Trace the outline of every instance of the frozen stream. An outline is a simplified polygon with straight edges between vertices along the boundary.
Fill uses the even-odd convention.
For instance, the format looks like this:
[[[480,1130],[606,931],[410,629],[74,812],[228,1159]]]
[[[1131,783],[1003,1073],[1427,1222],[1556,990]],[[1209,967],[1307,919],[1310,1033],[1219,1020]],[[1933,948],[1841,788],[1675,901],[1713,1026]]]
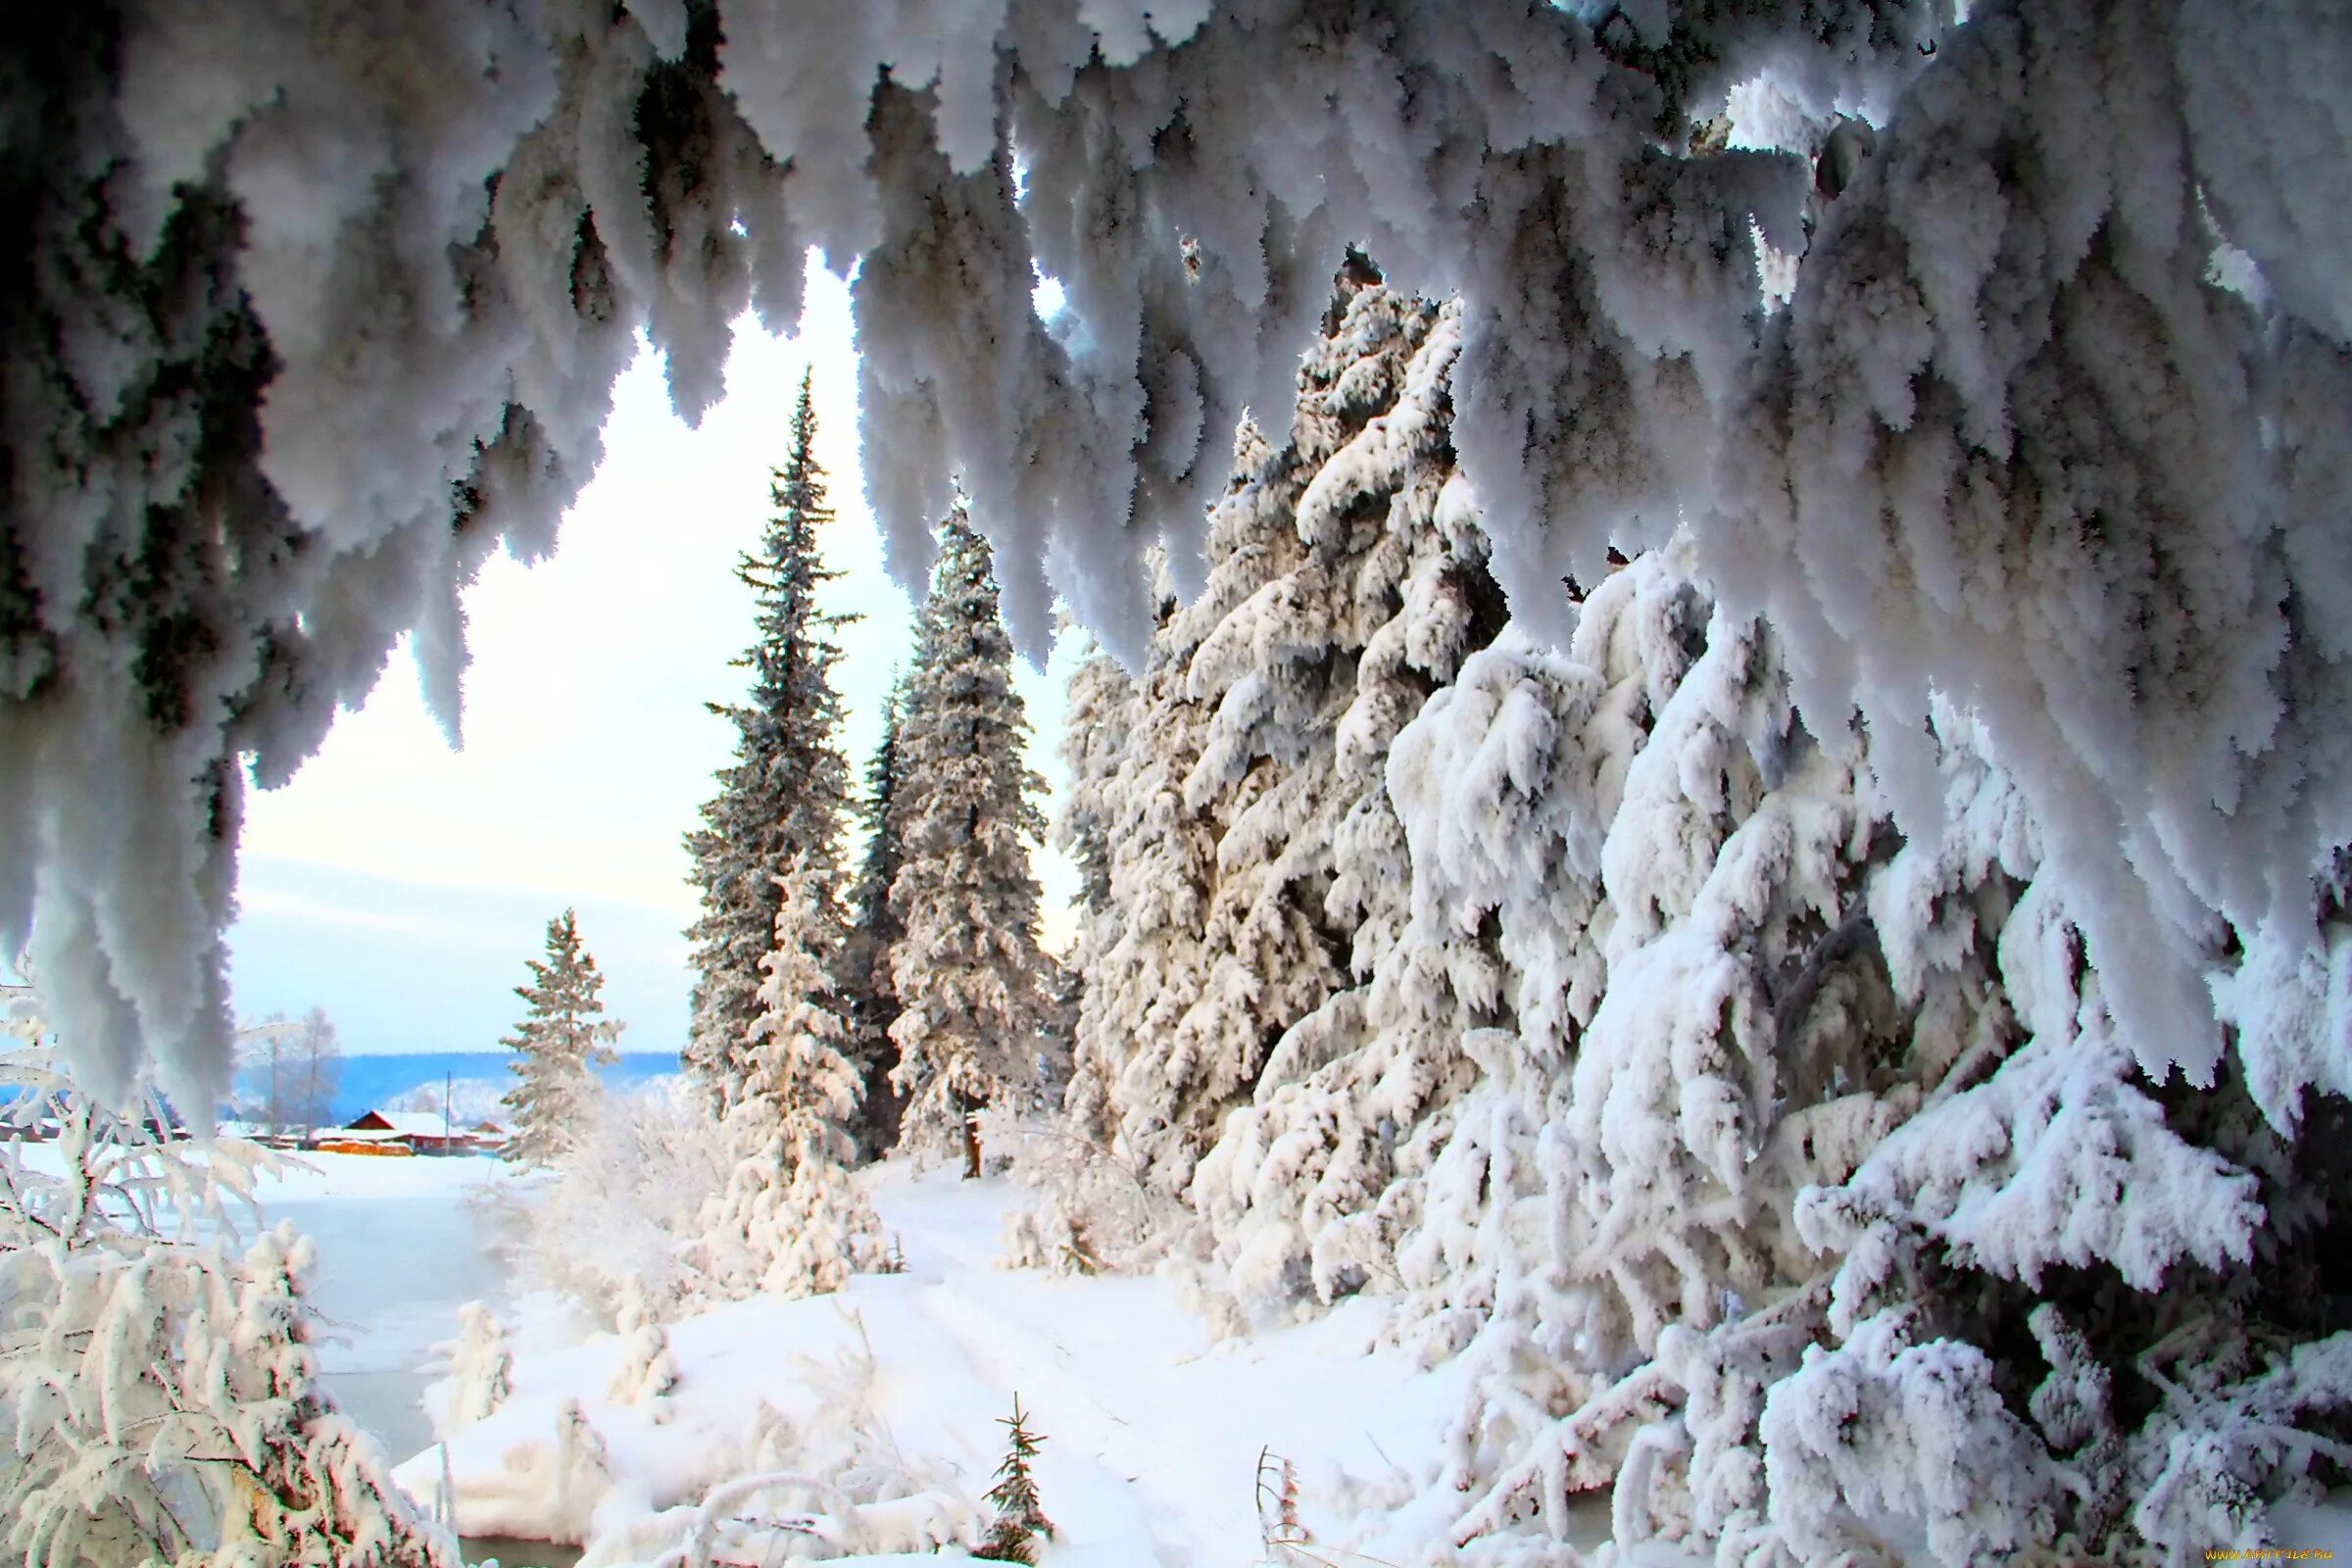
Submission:
[[[318,1348],[322,1380],[348,1414],[381,1442],[395,1464],[434,1442],[420,1401],[434,1346],[455,1337],[461,1305],[481,1298],[507,1316],[512,1303],[504,1269],[486,1249],[468,1195],[499,1173],[496,1162],[478,1157],[391,1159],[339,1155],[308,1155],[316,1170],[265,1181],[261,1195],[267,1224],[289,1221],[314,1239],[318,1254],[310,1295],[330,1336]],[[494,1553],[505,1568],[562,1568],[577,1555],[571,1548],[531,1543],[466,1543],[469,1562]]]
[[[482,1247],[471,1210],[454,1197],[413,1197],[290,1199],[268,1203],[270,1221],[289,1220],[318,1243],[318,1262],[312,1281],[312,1299],[336,1338],[319,1347],[320,1369],[340,1405],[382,1443],[395,1462],[428,1446],[434,1437],[418,1401],[428,1377],[420,1371],[434,1345],[455,1337],[458,1309],[468,1300],[483,1299],[505,1308],[504,1272]]]

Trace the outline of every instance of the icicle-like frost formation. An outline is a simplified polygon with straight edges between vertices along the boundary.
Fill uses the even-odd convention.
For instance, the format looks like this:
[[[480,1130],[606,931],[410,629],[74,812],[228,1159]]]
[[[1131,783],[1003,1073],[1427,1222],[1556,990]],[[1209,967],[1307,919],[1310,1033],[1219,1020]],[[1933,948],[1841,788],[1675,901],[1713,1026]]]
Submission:
[[[858,274],[866,451],[890,454],[873,490],[903,578],[918,581],[955,473],[1000,556],[1015,637],[1042,650],[1052,589],[1130,660],[1152,623],[1145,552],[1161,537],[1176,586],[1197,586],[1201,518],[1241,411],[1283,428],[1295,363],[1345,245],[1361,243],[1403,287],[1462,298],[1458,450],[1480,487],[1495,574],[1537,636],[1567,636],[1556,581],[1691,519],[1701,558],[1787,636],[1803,709],[1825,732],[1861,707],[1899,814],[1923,832],[1930,686],[1981,708],[2014,760],[2138,1060],[2212,1073],[2220,1037],[2183,962],[2266,922],[2309,951],[2308,876],[2352,827],[2341,508],[2352,386],[2342,93],[2352,30],[2323,0],[2150,0],[1977,9],[1956,28],[1937,5],[1665,3],[1608,10],[1394,0],[1337,15],[1299,1],[816,7],[786,0],[491,10],[439,0],[355,21],[342,6],[143,1],[7,24],[6,257],[8,505],[0,523],[0,946],[34,939],[76,1053],[112,1092],[151,1054],[192,1100],[227,1071],[221,949],[244,772],[282,782],[408,631],[453,732],[464,653],[457,594],[491,548],[536,556],[595,463],[612,382],[642,329],[689,418],[718,397],[729,324],[748,307],[772,328],[795,318],[808,246]],[[1736,87],[1774,110],[1728,151],[1718,124]],[[1045,324],[1027,307],[1036,270],[1062,283],[1067,308]],[[1758,254],[1788,305],[1766,318]]]

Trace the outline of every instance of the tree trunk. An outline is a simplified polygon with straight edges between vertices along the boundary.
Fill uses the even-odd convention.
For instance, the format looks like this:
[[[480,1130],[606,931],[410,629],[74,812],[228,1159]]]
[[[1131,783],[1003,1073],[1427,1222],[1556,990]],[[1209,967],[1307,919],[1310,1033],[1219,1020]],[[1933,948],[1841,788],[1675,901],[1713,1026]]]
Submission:
[[[965,1162],[964,1180],[980,1179],[982,1173],[982,1150],[977,1123],[978,1103],[959,1092],[956,1100],[963,1130]]]

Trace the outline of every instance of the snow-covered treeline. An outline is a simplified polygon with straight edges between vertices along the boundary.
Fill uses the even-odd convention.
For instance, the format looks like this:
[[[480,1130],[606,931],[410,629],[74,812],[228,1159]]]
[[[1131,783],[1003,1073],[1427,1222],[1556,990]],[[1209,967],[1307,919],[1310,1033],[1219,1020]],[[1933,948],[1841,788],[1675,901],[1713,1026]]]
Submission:
[[[715,399],[731,321],[790,322],[810,246],[856,276],[871,496],[912,583],[958,472],[997,556],[1015,635],[1042,647],[1054,592],[1130,658],[1152,622],[1145,556],[1160,540],[1177,587],[1198,586],[1200,522],[1241,412],[1285,426],[1295,361],[1344,246],[1359,242],[1402,287],[1460,300],[1457,448],[1478,485],[1493,572],[1532,634],[1558,645],[1575,619],[1556,583],[1684,527],[1733,612],[1768,611],[1806,721],[1827,734],[1863,712],[1879,783],[1911,838],[1940,832],[1935,704],[1948,700],[1997,735],[2135,1060],[2213,1076],[2233,1004],[2199,986],[2209,959],[2263,949],[2288,969],[2325,963],[2313,886],[2348,828],[2341,502],[2352,387],[2345,96],[2352,29],[2326,0],[2017,0],[1979,7],[1763,1],[1597,7],[1392,0],[1337,11],[1303,1],[812,7],[782,0],[554,0],[523,8],[141,1],[12,17],[0,37],[12,101],[0,179],[6,222],[7,503],[0,551],[0,946],[32,938],[74,1049],[111,1089],[152,1054],[192,1101],[229,1062],[221,947],[243,778],[284,779],[412,628],[435,702],[455,729],[464,648],[457,593],[490,549],[538,554],[595,462],[610,384],[642,328],[689,417]],[[1063,283],[1068,308],[1049,325],[1030,307],[1036,266]]]
[[[1816,727],[1798,708],[1787,638],[1714,590],[1688,534],[1568,585],[1582,609],[1563,649],[1499,611],[1481,508],[1456,463],[1459,315],[1368,282],[1355,267],[1304,369],[1287,441],[1245,431],[1230,491],[1212,514],[1205,591],[1165,614],[1135,679],[1102,657],[1073,682],[1072,797],[1062,833],[1090,874],[1078,964],[1087,978],[1070,1117],[1091,1156],[1053,1158],[1028,1258],[1090,1267],[1174,1252],[1238,1327],[1358,1291],[1394,1297],[1402,1340],[1473,1368],[1448,1470],[1446,1532],[1494,1561],[1533,1561],[1573,1524],[1572,1494],[1611,1486],[1618,1547],[1664,1535],[1728,1565],[2091,1556],[2176,1561],[2267,1540],[2262,1506],[2335,1474],[2352,1388],[2352,1337],[2341,1332],[2343,982],[2261,945],[2194,972],[2243,1024],[2207,1089],[2145,1077],[2084,940],[2082,899],[1993,725],[1942,699],[1935,709],[1926,833],[1904,825],[1867,723]],[[2327,883],[2325,952],[2352,935]]]

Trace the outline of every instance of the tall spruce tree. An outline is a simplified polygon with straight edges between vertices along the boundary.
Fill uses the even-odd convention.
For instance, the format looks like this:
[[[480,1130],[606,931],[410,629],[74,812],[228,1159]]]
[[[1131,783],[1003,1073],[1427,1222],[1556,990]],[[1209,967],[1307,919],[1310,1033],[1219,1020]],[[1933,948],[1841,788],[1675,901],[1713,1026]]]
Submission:
[[[620,1022],[602,1019],[604,979],[580,939],[574,910],[568,908],[548,924],[546,960],[527,960],[534,984],[514,988],[530,1008],[515,1033],[501,1042],[520,1054],[509,1067],[519,1080],[501,1101],[511,1110],[514,1126],[504,1150],[507,1158],[520,1163],[543,1164],[571,1146],[579,1121],[582,1098],[593,1086],[592,1066],[616,1059],[611,1046],[622,1030]]]
[[[943,525],[943,552],[930,596],[919,616],[917,658],[896,745],[905,855],[889,902],[904,930],[891,949],[891,977],[902,1011],[889,1030],[901,1055],[892,1080],[905,1099],[903,1143],[961,1138],[968,1174],[978,1175],[981,1150],[970,1117],[979,1107],[1033,1088],[1051,1015],[1046,964],[1037,943],[1039,888],[1031,872],[1027,845],[1042,838],[1045,823],[1033,797],[1044,785],[1022,757],[1028,721],[1011,678],[1012,646],[1002,622],[989,550],[958,508]]]
[[[727,1300],[763,1293],[794,1298],[839,1290],[854,1270],[880,1262],[880,1224],[845,1166],[853,1155],[860,1082],[849,1053],[850,1027],[814,950],[820,933],[812,880],[804,861],[796,861],[783,880],[779,913],[758,999],[761,1008],[748,1035],[744,1090],[722,1128],[737,1161],[726,1188],[707,1204],[688,1261],[700,1292]]]
[[[863,808],[867,835],[849,899],[850,927],[843,947],[840,981],[850,1026],[850,1054],[864,1086],[857,1134],[861,1152],[878,1156],[897,1141],[900,1105],[890,1078],[899,1056],[889,1032],[900,1012],[891,973],[891,952],[903,932],[891,906],[891,890],[903,863],[906,795],[900,786],[900,733],[906,703],[906,678],[903,673],[894,679],[880,741],[868,764]]]
[[[784,466],[772,473],[772,513],[757,553],[740,557],[735,573],[755,593],[757,637],[737,665],[751,670],[751,689],[741,703],[708,705],[738,727],[735,761],[719,773],[719,792],[703,809],[704,824],[686,836],[704,911],[689,930],[696,975],[686,1059],[726,1109],[741,1096],[749,1031],[760,1012],[760,964],[772,946],[780,901],[778,878],[797,862],[805,864],[815,908],[817,956],[830,974],[840,945],[840,834],[849,801],[849,767],[836,740],[841,709],[830,675],[840,651],[827,634],[850,618],[821,612],[815,601],[819,585],[837,575],[821,566],[816,533],[832,516],[814,449],[815,423],[808,377],[803,376]]]

